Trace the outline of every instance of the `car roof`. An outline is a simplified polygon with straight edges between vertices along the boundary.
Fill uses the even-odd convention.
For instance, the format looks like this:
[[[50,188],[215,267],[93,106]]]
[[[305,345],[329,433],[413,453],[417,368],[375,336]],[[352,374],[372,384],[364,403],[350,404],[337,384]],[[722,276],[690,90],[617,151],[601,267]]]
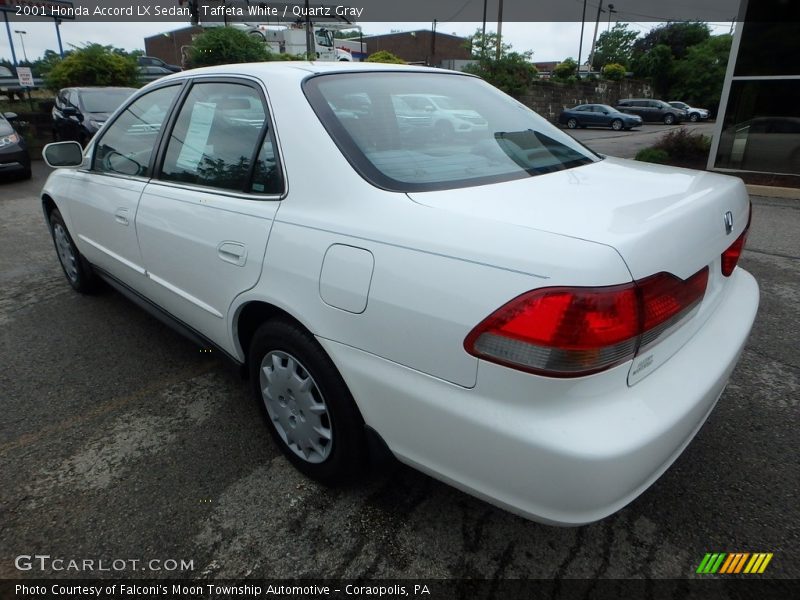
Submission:
[[[70,87],[61,89],[60,92],[67,91],[87,92],[117,90],[135,91],[138,89],[136,88],[120,86],[85,86],[83,87]]]
[[[268,62],[234,64],[192,69],[166,76],[146,87],[165,82],[201,76],[218,75],[242,75],[255,77],[266,80],[277,78],[300,81],[312,75],[340,73],[399,72],[435,73],[474,77],[474,76],[451,70],[419,66],[378,63],[367,63],[339,61],[335,62],[305,61],[272,61]]]

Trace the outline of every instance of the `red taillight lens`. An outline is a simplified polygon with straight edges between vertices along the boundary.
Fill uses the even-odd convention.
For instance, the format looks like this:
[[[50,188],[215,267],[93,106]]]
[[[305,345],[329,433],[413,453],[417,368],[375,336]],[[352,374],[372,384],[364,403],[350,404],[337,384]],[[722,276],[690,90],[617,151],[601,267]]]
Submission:
[[[570,377],[586,375],[607,369],[632,358],[640,346],[651,344],[699,303],[705,293],[708,277],[707,266],[685,281],[664,272],[636,282],[615,286],[596,288],[546,288],[529,292],[518,297],[499,309],[476,327],[465,339],[465,349],[474,356],[523,370],[553,376]]]
[[[721,266],[722,274],[726,277],[730,276],[735,268],[745,245],[752,218],[752,206],[751,204],[747,224],[743,232],[734,242],[729,248],[725,250],[721,256]]]

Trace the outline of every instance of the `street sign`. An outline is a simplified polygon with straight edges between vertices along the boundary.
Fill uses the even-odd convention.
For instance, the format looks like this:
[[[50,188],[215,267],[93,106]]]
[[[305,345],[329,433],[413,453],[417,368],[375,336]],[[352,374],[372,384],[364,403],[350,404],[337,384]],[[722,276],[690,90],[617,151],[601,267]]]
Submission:
[[[17,67],[17,74],[20,86],[25,87],[31,88],[35,87],[34,84],[31,68],[27,67]]]

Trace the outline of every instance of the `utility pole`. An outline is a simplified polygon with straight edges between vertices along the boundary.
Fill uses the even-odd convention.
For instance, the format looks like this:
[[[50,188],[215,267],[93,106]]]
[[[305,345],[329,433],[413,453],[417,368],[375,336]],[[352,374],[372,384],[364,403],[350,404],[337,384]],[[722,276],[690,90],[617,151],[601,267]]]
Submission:
[[[594,57],[596,40],[598,31],[600,15],[602,11],[603,0],[600,0],[597,13],[594,33],[592,45],[591,50],[589,57],[589,72],[591,72],[592,66],[592,62]],[[579,69],[580,71],[580,64]]]
[[[314,50],[315,46],[312,27],[310,21],[309,0],[305,0],[305,15],[306,51],[306,59],[312,61],[317,57]]]
[[[431,51],[431,55],[429,61],[429,66],[435,66],[436,39],[437,19],[434,19],[432,23]]]
[[[611,17],[612,13],[617,13],[614,9],[614,5],[609,3],[608,8],[608,21],[607,32],[610,31],[610,25]]]
[[[498,15],[498,25],[496,47],[496,54],[495,58],[499,61],[501,57],[502,49],[502,28],[503,6],[503,0],[499,0]]]
[[[19,30],[14,30],[15,33],[19,34],[25,62],[29,63],[25,48],[23,36],[27,34],[27,31]]]
[[[488,0],[484,0],[483,5],[483,11],[482,32],[481,45],[482,43],[481,52],[481,57],[485,56],[486,52],[486,30],[487,10],[487,6]]]
[[[584,31],[585,17],[586,12],[587,0],[584,0],[583,6],[583,10],[581,22],[581,29],[579,47],[578,58],[578,62],[577,77],[580,78],[580,69],[582,53],[582,47]]]

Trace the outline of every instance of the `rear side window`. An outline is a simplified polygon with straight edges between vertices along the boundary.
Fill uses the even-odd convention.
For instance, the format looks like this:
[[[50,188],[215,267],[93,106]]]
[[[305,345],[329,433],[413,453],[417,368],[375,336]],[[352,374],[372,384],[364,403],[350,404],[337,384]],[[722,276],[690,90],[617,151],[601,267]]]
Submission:
[[[381,188],[407,192],[458,188],[529,177],[575,167],[599,160],[597,156],[535,113],[483,81],[474,77],[433,73],[372,72],[368,73],[341,73],[311,77],[304,82],[304,91],[320,120],[349,162],[368,181]]]
[[[104,132],[96,148],[93,167],[97,171],[127,175],[150,176],[150,159],[164,120],[180,88],[179,84],[158,89],[144,94],[130,104]]]
[[[247,85],[233,83],[208,82],[194,84],[181,109],[169,139],[160,178],[164,180],[245,192],[276,194],[282,191],[282,182],[274,149],[272,133],[268,128],[267,109],[257,90]]]

